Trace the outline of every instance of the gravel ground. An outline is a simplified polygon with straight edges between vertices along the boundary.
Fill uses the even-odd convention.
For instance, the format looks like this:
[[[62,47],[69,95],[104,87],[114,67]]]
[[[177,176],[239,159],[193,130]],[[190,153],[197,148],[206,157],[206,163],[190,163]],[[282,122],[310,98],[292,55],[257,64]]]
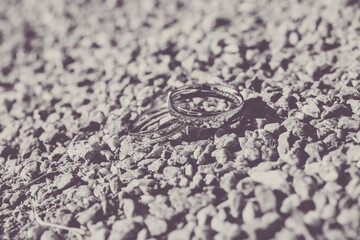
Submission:
[[[1,0],[0,12],[0,239],[37,239],[46,240],[69,239],[117,240],[122,239],[167,239],[171,240],[204,239],[277,239],[282,240],[307,239],[358,239],[360,232],[360,50],[360,2],[355,0],[313,1],[261,0],[224,1],[86,0],[71,1]],[[132,142],[125,128],[140,113],[164,101],[163,94],[176,87],[195,82],[226,83],[239,89],[246,100],[244,120],[229,127],[204,131],[190,129],[166,142],[149,146]]]

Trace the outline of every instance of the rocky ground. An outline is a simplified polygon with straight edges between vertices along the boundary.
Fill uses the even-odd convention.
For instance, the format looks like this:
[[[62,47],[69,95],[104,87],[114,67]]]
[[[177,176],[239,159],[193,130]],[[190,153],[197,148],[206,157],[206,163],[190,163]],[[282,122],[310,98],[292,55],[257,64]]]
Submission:
[[[86,0],[71,1],[1,0],[0,12],[0,239],[92,239],[97,240],[142,239],[277,239],[281,240],[306,239],[357,239],[360,233],[360,133],[360,2],[355,0],[313,1],[263,0],[224,1]],[[226,83],[238,88],[245,98],[246,116],[238,127],[215,129],[200,135],[197,130],[184,132],[171,141],[148,146],[134,142],[127,135],[126,126],[140,113],[163,101],[162,96],[171,89],[194,82]]]

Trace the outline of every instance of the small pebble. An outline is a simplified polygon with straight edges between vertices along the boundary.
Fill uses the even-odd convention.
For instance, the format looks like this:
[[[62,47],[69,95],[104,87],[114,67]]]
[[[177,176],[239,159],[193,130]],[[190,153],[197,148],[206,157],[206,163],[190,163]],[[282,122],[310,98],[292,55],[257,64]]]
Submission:
[[[248,177],[241,179],[238,183],[237,182],[236,189],[241,192],[246,196],[248,196],[252,194],[254,190],[255,186],[255,182],[249,177]]]
[[[167,240],[189,240],[191,239],[192,229],[190,228],[185,227],[182,229],[178,229],[174,230],[168,234]]]
[[[66,173],[59,175],[56,179],[55,177],[54,185],[58,188],[56,189],[61,189],[65,188],[69,186],[73,183],[75,179],[72,173]]]
[[[255,187],[255,195],[257,202],[258,202],[262,213],[264,213],[275,210],[276,209],[277,201],[277,200],[273,192],[270,188],[266,187],[263,185],[259,185]]]
[[[90,221],[94,219],[95,218],[97,214],[99,214],[102,207],[101,206],[99,203],[96,203],[88,209],[82,212],[78,213],[77,217],[77,221],[81,224],[85,224]]]
[[[211,228],[215,231],[220,233],[225,238],[229,238],[231,239],[237,237],[241,233],[241,229],[239,225],[237,224],[231,223],[225,220],[227,216],[226,217],[226,213],[222,208],[212,219],[211,224]]]
[[[293,231],[286,228],[285,228],[280,231],[276,233],[276,235],[275,239],[280,240],[298,240],[298,237],[297,236]]]
[[[321,113],[321,118],[323,119],[335,117],[346,116],[351,115],[351,109],[349,109],[346,105],[337,103],[334,104],[334,105],[328,108]]]
[[[245,205],[245,198],[243,194],[242,193],[235,190],[231,190],[228,194],[228,199],[230,211],[230,214],[235,218],[237,218],[240,214],[242,210],[242,209]]]
[[[148,215],[145,220],[145,223],[148,229],[151,236],[157,236],[162,234],[166,232],[168,227],[166,221],[155,217],[151,215]]]
[[[321,226],[321,220],[318,211],[309,211],[303,216],[303,220],[305,224],[312,227],[317,228]]]
[[[20,202],[25,200],[25,195],[24,193],[20,191],[16,191],[14,194],[10,195],[11,197],[9,201],[10,205],[12,206],[16,206],[20,204],[20,203],[22,203]]]
[[[163,163],[160,159],[156,159],[158,160],[154,160],[148,167],[148,170],[154,172],[158,172],[163,165]]]
[[[95,230],[94,229],[91,233],[91,238],[89,239],[94,240],[106,240],[109,233],[109,230],[108,229],[103,227],[104,228],[99,228]]]
[[[219,149],[218,149],[212,152],[211,156],[215,158],[217,162],[223,164],[227,163],[227,162],[232,160],[232,154],[227,150],[223,148]]]
[[[290,191],[290,187],[286,179],[287,178],[287,174],[279,170],[270,170],[272,171],[268,171],[262,172],[263,171],[251,172],[250,177],[253,181],[258,182],[270,187],[271,189],[276,190],[283,191],[281,192],[287,193]]]
[[[280,208],[280,212],[285,213],[289,213],[293,211],[301,204],[301,200],[299,196],[296,194],[292,194],[290,195],[284,199]]]
[[[133,217],[135,209],[135,204],[133,200],[131,199],[124,199],[123,202],[123,208],[124,214],[127,219],[131,219]]]
[[[314,118],[319,118],[321,112],[319,108],[315,103],[311,103],[311,104],[304,105],[301,109],[305,114]]]
[[[338,124],[338,128],[349,131],[358,131],[360,128],[360,122],[359,118],[358,120],[348,117],[341,117],[339,120]]]
[[[39,162],[35,161],[33,161],[29,163],[25,165],[25,166],[20,173],[20,177],[23,179],[28,181],[33,179],[39,172],[39,166],[40,166]]]
[[[192,177],[194,175],[195,169],[194,171],[194,166],[191,164],[189,164],[185,166],[185,175],[189,177]]]
[[[45,227],[38,225],[36,225],[28,229],[27,233],[26,235],[28,239],[40,239],[41,236],[46,229]]]
[[[245,224],[246,223],[250,224],[259,216],[260,210],[260,208],[257,202],[252,201],[248,201],[245,206],[242,213],[242,218]]]
[[[315,182],[314,178],[310,176],[303,175],[297,174],[299,175],[294,176],[293,185],[295,192],[303,199],[307,199],[312,197],[312,196],[315,192],[317,188],[316,182]]]
[[[57,235],[52,231],[50,230],[46,230],[41,236],[40,240],[57,240],[59,239]]]
[[[128,239],[133,239],[136,237],[136,233],[135,229],[136,229],[135,223],[131,220],[125,219],[121,220],[119,220],[113,223],[112,228],[112,229],[108,238],[108,240]]]
[[[173,179],[177,177],[179,170],[179,168],[174,166],[168,166],[164,168],[163,173],[165,177],[169,179]]]
[[[277,134],[279,132],[280,128],[280,124],[278,123],[268,123],[270,124],[266,124],[264,127],[264,129],[274,134]]]

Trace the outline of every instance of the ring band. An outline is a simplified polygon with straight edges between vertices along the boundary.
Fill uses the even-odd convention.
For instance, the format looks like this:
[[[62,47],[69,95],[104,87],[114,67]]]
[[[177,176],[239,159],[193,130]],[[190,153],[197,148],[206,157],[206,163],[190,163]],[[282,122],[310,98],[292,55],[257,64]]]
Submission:
[[[128,132],[132,138],[136,141],[140,141],[148,143],[155,143],[163,141],[169,138],[173,135],[181,131],[185,127],[183,123],[179,122],[173,117],[169,113],[168,109],[165,107],[156,107],[158,108],[151,109],[143,113],[136,118],[128,127]]]
[[[244,100],[242,96],[236,89],[218,84],[194,84],[181,87],[175,90],[168,95],[168,106],[170,114],[176,118],[180,122],[198,127],[207,128],[218,128],[232,120],[234,116],[241,111],[244,103]],[[192,110],[185,101],[187,100],[197,98],[207,98],[209,97],[214,97],[218,99],[222,99],[228,101],[233,107],[227,110],[212,111],[196,110]]]
[[[242,108],[244,104],[244,100],[242,96],[236,89],[218,84],[194,84],[178,88],[168,94],[167,102],[167,106],[156,107],[145,112],[140,115],[132,122],[128,125],[128,132],[134,141],[140,141],[146,143],[157,143],[166,140],[172,136],[186,128],[186,126],[191,125],[198,128],[218,128],[227,123],[231,123],[242,117]],[[213,109],[209,110],[209,107],[204,106],[196,106],[195,102],[195,98],[204,99],[203,103],[211,104],[211,98],[215,98],[217,102],[215,105],[219,108],[219,100],[223,100],[223,104],[222,109]]]

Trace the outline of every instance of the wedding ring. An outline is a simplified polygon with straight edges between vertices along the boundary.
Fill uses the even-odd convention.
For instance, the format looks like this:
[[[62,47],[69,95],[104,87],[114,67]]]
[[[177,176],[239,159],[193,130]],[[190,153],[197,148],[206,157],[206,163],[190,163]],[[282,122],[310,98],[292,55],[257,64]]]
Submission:
[[[237,90],[233,88],[217,84],[194,84],[192,85],[187,85],[174,90],[168,96],[168,106],[170,114],[175,117],[178,121],[188,125],[192,125],[196,127],[207,128],[218,128],[239,118],[238,114],[241,112],[244,102],[242,95]],[[199,99],[204,99],[203,104],[208,98],[213,98],[217,100],[221,100],[228,103],[226,107],[222,106],[221,109],[217,109],[213,106],[212,110],[204,107],[196,107],[194,103],[190,100]]]
[[[161,142],[184,130],[188,126],[193,126],[199,128],[218,128],[224,125],[234,122],[242,117],[242,108],[244,104],[244,100],[242,96],[236,89],[218,84],[194,84],[184,86],[176,89],[168,94],[167,102],[167,106],[156,107],[141,114],[132,122],[128,125],[128,132],[134,141],[140,141],[146,143],[154,143]]]
[[[145,143],[155,143],[160,142],[166,140],[175,134],[183,130],[185,127],[183,123],[177,121],[174,117],[169,114],[167,107],[156,107],[145,112],[138,116],[128,127],[128,132],[132,138],[136,141],[141,141]]]

